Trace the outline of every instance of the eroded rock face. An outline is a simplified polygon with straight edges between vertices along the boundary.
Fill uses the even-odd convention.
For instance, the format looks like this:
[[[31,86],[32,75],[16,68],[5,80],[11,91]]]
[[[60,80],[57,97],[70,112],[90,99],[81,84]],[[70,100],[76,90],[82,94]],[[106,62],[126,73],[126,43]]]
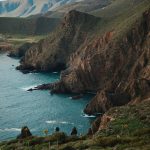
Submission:
[[[137,97],[145,97],[149,93],[150,87],[150,82],[149,77],[150,71],[149,67],[150,55],[150,10],[144,12],[142,19],[138,21],[133,25],[131,29],[127,31],[124,35],[119,38],[119,40],[115,40],[116,35],[115,31],[108,32],[103,36],[99,38],[94,39],[91,43],[87,44],[87,42],[80,50],[80,48],[71,56],[69,65],[71,66],[61,74],[61,83],[68,91],[77,92],[79,93],[85,91],[99,91],[96,96],[89,104],[86,108],[85,112],[90,114],[102,112],[106,112],[110,107],[114,106],[118,106],[126,104],[132,99],[133,100]]]
[[[127,104],[130,102],[140,101],[141,97],[145,97],[149,94],[150,86],[150,69],[149,65],[150,59],[150,10],[147,10],[137,21],[132,24],[129,29],[123,28],[120,35],[118,31],[118,26],[111,31],[108,31],[104,34],[100,36],[93,36],[93,38],[87,37],[87,35],[95,26],[101,19],[76,11],[71,11],[64,19],[58,31],[53,33],[51,36],[35,45],[28,50],[21,64],[21,69],[26,69],[47,71],[49,70],[53,71],[63,69],[67,66],[66,70],[62,71],[60,81],[52,85],[52,92],[57,93],[64,93],[68,92],[77,93],[82,93],[87,91],[96,92],[98,93],[91,102],[86,107],[84,111],[89,114],[103,113],[114,106],[119,106]]]
[[[101,92],[97,94],[93,99],[86,107],[84,110],[85,113],[90,114],[104,113],[112,107],[117,106],[121,106],[126,104],[130,102],[131,98],[128,94],[124,93],[110,93],[107,91],[99,91]]]
[[[27,51],[23,60],[21,63],[21,67],[20,68],[21,70],[26,69],[30,69],[42,71],[58,71],[66,68],[67,63],[71,54],[77,50],[80,46],[86,40],[86,36],[88,32],[92,30],[92,27],[101,19],[90,15],[73,10],[68,13],[65,17],[58,29],[51,34],[46,39],[42,40],[36,44]]]
[[[27,43],[29,42],[25,43],[14,50],[9,53],[8,56],[13,57],[23,57],[28,49],[32,47],[34,44],[35,43]]]

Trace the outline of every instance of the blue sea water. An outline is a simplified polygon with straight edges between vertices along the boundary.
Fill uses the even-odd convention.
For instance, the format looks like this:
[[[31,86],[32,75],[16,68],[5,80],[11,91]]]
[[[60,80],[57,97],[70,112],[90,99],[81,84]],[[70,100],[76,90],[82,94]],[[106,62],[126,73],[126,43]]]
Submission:
[[[43,130],[48,129],[50,134],[53,132],[55,127],[60,127],[60,130],[64,131],[68,134],[70,133],[72,128],[76,126],[80,134],[86,133],[90,125],[91,119],[83,115],[82,111],[91,98],[92,97],[88,95],[80,100],[71,100],[69,95],[50,95],[48,91],[39,91],[27,92],[27,89],[40,84],[51,82],[55,81],[59,79],[59,73],[37,73],[23,74],[14,68],[19,64],[19,60],[10,58],[5,54],[0,54],[0,141],[15,138],[20,132],[21,127],[27,125],[31,130],[34,135],[43,135]]]

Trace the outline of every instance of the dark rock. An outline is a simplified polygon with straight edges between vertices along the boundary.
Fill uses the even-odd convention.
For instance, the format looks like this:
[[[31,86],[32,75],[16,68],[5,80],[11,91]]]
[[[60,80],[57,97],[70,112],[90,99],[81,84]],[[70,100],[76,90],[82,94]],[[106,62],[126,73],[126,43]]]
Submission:
[[[35,72],[35,68],[34,67],[29,65],[27,66],[19,65],[21,66],[17,66],[16,69],[16,70],[20,70],[21,72],[25,74],[33,72]]]
[[[93,134],[95,134],[99,129],[99,128],[101,121],[101,117],[98,117],[92,124],[92,128],[91,126],[92,130],[91,128]]]
[[[74,127],[71,132],[71,135],[77,135],[77,131],[76,127]]]
[[[96,95],[93,99],[86,107],[84,110],[85,113],[90,114],[104,113],[110,109],[111,107],[120,106],[127,104],[131,101],[131,99],[129,95],[125,93],[111,93],[106,91],[102,91]]]
[[[59,127],[56,127],[55,132],[59,132],[60,131]]]
[[[29,91],[30,92],[34,90],[34,89],[31,88],[26,91]]]
[[[28,127],[26,126],[24,127],[22,127],[21,132],[21,134],[17,136],[17,139],[22,139],[32,136],[32,135]]]
[[[91,128],[89,128],[87,135],[90,136],[94,135],[93,134],[93,132]]]

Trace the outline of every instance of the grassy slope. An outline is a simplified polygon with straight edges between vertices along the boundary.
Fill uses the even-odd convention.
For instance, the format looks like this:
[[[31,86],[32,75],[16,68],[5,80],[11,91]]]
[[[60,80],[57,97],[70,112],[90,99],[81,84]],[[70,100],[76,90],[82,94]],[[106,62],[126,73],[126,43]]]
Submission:
[[[97,32],[97,34],[101,33],[105,33],[106,31],[110,31],[115,30],[117,34],[118,33],[122,33],[122,31],[125,31],[130,28],[133,23],[140,17],[141,17],[142,12],[143,12],[149,8],[150,8],[150,5],[149,0],[132,0],[133,2],[132,4],[131,0],[112,0],[112,3],[103,9],[98,10],[91,12],[90,13],[94,15],[102,18],[103,22],[103,24],[100,24],[99,32]]]
[[[9,35],[7,34],[2,35],[4,36],[4,39],[0,41],[0,47],[7,46],[12,47],[8,50],[12,51],[11,50],[15,49],[20,46],[26,43],[35,43],[41,40],[42,39],[46,38],[48,36],[46,35],[33,35],[35,36],[29,35],[24,35],[16,34],[18,35],[14,34],[9,34]]]

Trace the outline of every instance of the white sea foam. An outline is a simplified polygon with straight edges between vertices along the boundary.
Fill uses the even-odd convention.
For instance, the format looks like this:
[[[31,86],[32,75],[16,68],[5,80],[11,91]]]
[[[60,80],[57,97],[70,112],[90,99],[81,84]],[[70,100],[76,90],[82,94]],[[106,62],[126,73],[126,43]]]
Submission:
[[[95,118],[97,116],[92,115],[82,114],[82,117],[89,118]]]
[[[46,123],[51,124],[69,124],[73,125],[75,123],[72,123],[64,121],[60,121],[50,120],[51,121],[46,121]]]
[[[7,128],[1,129],[0,127],[0,132],[21,132],[21,128]],[[30,131],[35,131],[35,129],[31,129]]]
[[[54,121],[46,121],[46,123],[51,124],[56,124],[58,122]]]
[[[37,85],[33,85],[29,86],[20,88],[24,91],[26,91],[30,89],[34,89]]]
[[[0,129],[0,132],[20,132],[22,130],[18,128],[6,128],[4,129]]]

